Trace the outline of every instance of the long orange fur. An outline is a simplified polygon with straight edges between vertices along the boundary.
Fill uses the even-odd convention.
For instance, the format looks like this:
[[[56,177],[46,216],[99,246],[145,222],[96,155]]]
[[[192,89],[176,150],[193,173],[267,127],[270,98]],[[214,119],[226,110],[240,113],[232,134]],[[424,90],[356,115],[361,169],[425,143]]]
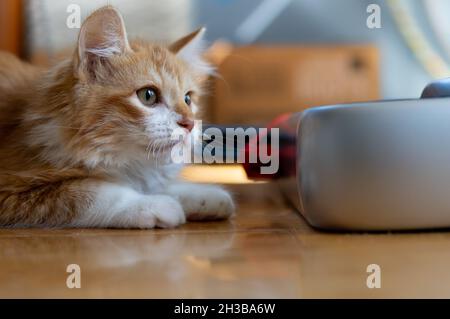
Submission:
[[[0,226],[44,226],[51,227],[69,225],[93,203],[94,199],[90,189],[103,182],[116,183],[117,174],[110,173],[117,168],[128,165],[128,159],[122,154],[133,151],[144,153],[148,141],[143,137],[141,145],[136,138],[142,132],[141,127],[144,113],[130,103],[128,97],[138,89],[147,85],[150,70],[162,78],[164,89],[175,95],[180,91],[179,98],[172,107],[183,117],[194,118],[193,111],[184,103],[182,91],[187,82],[194,92],[199,92],[204,76],[193,72],[189,65],[176,56],[176,52],[193,37],[189,36],[169,47],[140,41],[131,41],[129,52],[109,58],[107,63],[98,58],[95,72],[86,69],[94,67],[81,63],[78,50],[72,58],[50,69],[41,69],[24,62],[7,53],[0,54]],[[113,10],[109,7],[100,10]]]

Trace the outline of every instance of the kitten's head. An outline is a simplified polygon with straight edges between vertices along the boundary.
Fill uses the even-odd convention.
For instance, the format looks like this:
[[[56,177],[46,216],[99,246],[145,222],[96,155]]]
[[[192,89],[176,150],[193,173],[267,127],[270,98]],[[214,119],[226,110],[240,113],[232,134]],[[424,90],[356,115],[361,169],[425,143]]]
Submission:
[[[73,65],[75,74],[74,97],[76,109],[76,120],[83,129],[79,131],[77,144],[90,149],[89,154],[97,154],[89,159],[92,165],[101,162],[112,163],[117,160],[129,157],[159,156],[168,153],[176,142],[171,137],[175,130],[182,133],[185,140],[195,132],[194,121],[198,109],[197,105],[202,83],[211,69],[202,59],[204,29],[200,29],[167,46],[152,44],[141,41],[128,41],[127,35],[122,17],[114,8],[108,6],[98,10],[88,17],[81,29]]]

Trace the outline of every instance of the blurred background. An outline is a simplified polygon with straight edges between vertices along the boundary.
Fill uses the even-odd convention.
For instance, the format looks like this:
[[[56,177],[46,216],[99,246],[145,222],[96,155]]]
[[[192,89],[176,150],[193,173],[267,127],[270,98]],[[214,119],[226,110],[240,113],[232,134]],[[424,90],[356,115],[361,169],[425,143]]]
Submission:
[[[119,8],[123,15],[130,35],[157,41],[172,41],[202,24],[208,27],[208,40],[212,47],[206,56],[218,66],[222,77],[212,80],[212,95],[205,101],[210,122],[242,124],[266,123],[281,113],[297,111],[312,106],[368,100],[418,97],[425,85],[433,79],[450,76],[450,0],[244,0],[76,0],[0,0],[0,49],[11,51],[37,64],[49,64],[72,53],[79,29],[68,27],[67,21],[77,4],[82,20],[94,10],[102,5],[111,4]],[[370,4],[379,5],[379,28],[370,28],[367,23],[372,13]]]
[[[450,0],[199,0],[0,0],[0,49],[9,51],[35,64],[50,65],[70,56],[74,51],[80,22],[96,9],[107,4],[115,5],[123,15],[129,35],[155,41],[171,42],[201,26],[208,27],[207,39],[210,47],[204,56],[217,67],[219,75],[210,79],[209,93],[203,102],[204,122],[216,126],[274,126],[281,117],[315,106],[385,99],[418,98],[426,84],[433,80],[450,76]],[[251,166],[236,166],[233,172],[229,166],[221,174],[217,165],[211,173],[192,171],[185,176],[195,180],[207,176],[207,181],[237,183],[248,183],[252,177]],[[295,120],[283,124],[281,139],[281,153],[282,167],[296,167],[288,149],[295,146]],[[226,157],[235,158],[242,149],[225,150]]]

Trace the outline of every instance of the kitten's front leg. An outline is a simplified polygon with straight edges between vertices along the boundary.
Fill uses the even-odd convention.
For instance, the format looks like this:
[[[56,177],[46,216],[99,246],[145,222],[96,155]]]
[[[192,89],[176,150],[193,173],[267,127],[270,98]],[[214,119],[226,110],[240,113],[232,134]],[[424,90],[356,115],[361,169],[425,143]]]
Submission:
[[[186,222],[185,214],[180,204],[175,198],[165,195],[147,195],[141,194],[128,187],[103,181],[87,179],[76,179],[52,184],[50,183],[14,192],[0,189],[0,226],[25,227],[89,227],[134,228],[150,228],[159,227],[166,228],[175,227]]]
[[[168,186],[168,193],[180,202],[186,214],[187,219],[192,221],[215,220],[226,219],[233,215],[235,208],[231,195],[221,187],[213,185],[207,185],[187,183],[176,183]]]
[[[180,204],[175,198],[165,195],[143,195],[127,187],[110,183],[101,183],[100,185],[90,186],[92,200],[90,204],[84,212],[80,212],[79,216],[71,223],[71,226],[80,227],[101,227],[124,228],[138,228],[145,229],[157,227],[166,228],[172,228],[183,224],[186,220],[184,212]]]

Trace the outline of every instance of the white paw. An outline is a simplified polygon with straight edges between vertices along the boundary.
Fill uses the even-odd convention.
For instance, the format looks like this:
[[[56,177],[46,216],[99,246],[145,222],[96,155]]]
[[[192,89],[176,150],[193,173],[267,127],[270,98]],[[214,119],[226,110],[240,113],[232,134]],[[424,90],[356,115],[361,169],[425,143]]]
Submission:
[[[185,214],[182,207],[179,202],[175,199],[171,197],[163,195],[153,196],[151,197],[158,197],[158,200],[153,203],[153,209],[155,213],[156,219],[156,226],[163,228],[171,228],[176,227],[186,222]]]
[[[171,188],[172,192],[179,200],[186,214],[188,220],[194,221],[209,220],[215,220],[226,219],[233,215],[235,208],[231,195],[226,191],[218,186],[189,184],[177,185]]]
[[[131,227],[144,229],[157,227],[164,228],[173,228],[183,224],[187,221],[182,207],[179,202],[170,196],[160,195],[150,195],[148,196],[144,196],[129,209],[129,219],[131,223]]]
[[[143,195],[130,188],[118,184],[108,183],[92,186],[91,191],[94,196],[91,205],[69,225],[73,227],[87,227],[124,228],[135,228],[148,229],[156,227],[166,228],[170,228],[178,226],[186,222],[186,218],[183,209],[178,201],[173,197],[165,195]]]

